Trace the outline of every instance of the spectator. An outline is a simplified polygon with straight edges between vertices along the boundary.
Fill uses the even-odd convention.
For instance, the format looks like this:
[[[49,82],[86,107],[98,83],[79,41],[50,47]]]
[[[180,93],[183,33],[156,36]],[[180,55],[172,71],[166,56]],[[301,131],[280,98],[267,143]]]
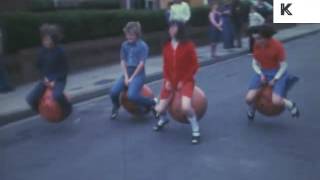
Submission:
[[[216,51],[217,43],[220,42],[220,38],[222,33],[222,27],[221,12],[219,12],[219,4],[217,3],[213,3],[209,14],[210,28],[209,32],[211,43],[211,55],[212,59],[216,59]]]
[[[257,31],[258,27],[264,24],[265,23],[265,19],[257,12],[255,7],[253,6],[251,6],[251,8],[249,16],[249,44],[251,54],[253,51],[254,40],[253,35]]]
[[[271,5],[265,1],[263,0],[257,0],[257,2],[255,6],[258,13],[262,15],[267,21],[268,19],[268,22],[272,21],[272,9],[273,9],[272,5]]]
[[[171,12],[170,14],[171,7],[173,4],[174,3],[170,1],[167,6],[167,8],[165,12],[165,17],[168,24],[169,24],[170,20],[170,16]]]
[[[229,49],[234,48],[234,29],[231,18],[231,5],[229,0],[226,0],[225,3],[222,8],[222,28],[222,35],[225,49]]]
[[[170,11],[170,16],[169,20],[172,21],[179,21],[183,23],[187,23],[190,20],[191,16],[191,12],[190,7],[187,3],[182,0],[174,0],[174,4],[171,6]]]
[[[244,31],[244,30],[248,23],[249,8],[243,3],[239,0],[233,0],[231,5],[231,9],[232,19],[233,20],[235,36],[236,44],[237,47],[240,48],[242,47],[242,34]]]
[[[0,56],[0,93],[6,93],[12,91],[13,89],[9,82],[8,81],[8,75],[7,70],[5,66],[6,65],[2,56]]]

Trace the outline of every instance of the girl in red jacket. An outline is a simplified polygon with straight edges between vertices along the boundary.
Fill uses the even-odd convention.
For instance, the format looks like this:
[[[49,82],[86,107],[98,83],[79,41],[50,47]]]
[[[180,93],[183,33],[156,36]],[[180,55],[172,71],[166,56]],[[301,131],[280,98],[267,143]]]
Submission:
[[[163,74],[164,78],[160,98],[160,102],[155,108],[158,115],[156,116],[158,121],[154,128],[155,132],[160,130],[170,121],[166,118],[167,110],[168,106],[173,96],[174,91],[180,91],[182,94],[182,109],[187,116],[192,128],[192,143],[195,144],[199,143],[200,139],[200,131],[197,119],[194,110],[191,105],[191,99],[195,85],[194,77],[196,73],[199,66],[198,64],[197,57],[194,44],[192,42],[185,39],[185,28],[183,23],[175,21],[170,22],[169,29],[169,33],[170,39],[164,44],[163,51]]]

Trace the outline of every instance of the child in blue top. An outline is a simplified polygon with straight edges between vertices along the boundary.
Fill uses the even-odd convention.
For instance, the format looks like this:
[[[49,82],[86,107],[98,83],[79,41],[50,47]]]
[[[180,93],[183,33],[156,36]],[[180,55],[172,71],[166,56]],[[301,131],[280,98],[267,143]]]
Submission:
[[[120,50],[121,66],[123,74],[115,83],[111,90],[110,96],[113,103],[113,107],[111,117],[111,119],[116,119],[118,114],[118,110],[120,106],[119,98],[121,93],[127,89],[128,89],[128,99],[136,104],[140,105],[142,107],[150,109],[154,112],[154,107],[157,101],[154,99],[143,97],[140,93],[143,86],[146,75],[144,66],[149,52],[149,48],[147,44],[141,39],[141,26],[139,22],[130,22],[123,28],[127,41],[123,42]]]
[[[40,80],[31,92],[27,97],[27,101],[33,110],[38,111],[39,102],[48,86],[53,87],[53,96],[54,98],[62,108],[64,110],[65,116],[69,115],[71,111],[71,105],[65,97],[63,93],[66,85],[68,70],[68,66],[66,58],[64,49],[58,44],[61,39],[61,34],[59,28],[55,25],[45,24],[40,27],[42,46],[39,51],[37,59],[36,66],[39,71],[41,76]]]

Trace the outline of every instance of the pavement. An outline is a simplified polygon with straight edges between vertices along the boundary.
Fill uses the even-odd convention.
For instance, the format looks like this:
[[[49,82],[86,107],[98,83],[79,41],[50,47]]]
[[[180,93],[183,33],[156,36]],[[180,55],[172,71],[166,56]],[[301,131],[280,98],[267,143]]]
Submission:
[[[121,75],[121,70],[119,65],[110,65],[106,66],[103,66],[90,70],[69,75],[68,82],[66,89],[66,93],[70,98],[73,103],[77,103],[108,94],[108,92],[114,80]],[[13,92],[5,94],[0,94],[0,103],[1,107],[0,112],[0,126],[26,118],[35,115],[28,106],[25,101],[25,97],[31,90],[35,83],[30,83],[16,88]],[[275,37],[285,42],[291,40],[315,33],[320,31],[320,25],[316,24],[303,24],[287,29],[279,31]],[[148,58],[146,66],[147,76],[147,83],[156,80],[161,79],[162,75],[161,71],[162,67],[162,59],[160,55]],[[220,61],[228,60],[233,57],[248,53],[248,41],[245,37],[243,40],[243,48],[238,49],[224,50],[220,44],[218,47],[218,55],[221,56]],[[209,46],[204,46],[197,48],[200,64],[203,66],[209,65],[217,62],[211,60]]]
[[[202,143],[198,145],[191,145],[191,127],[172,120],[162,132],[153,132],[152,127],[155,123],[151,114],[144,117],[133,117],[121,108],[118,120],[110,120],[111,102],[107,95],[76,104],[72,116],[60,124],[51,124],[36,116],[0,127],[0,180],[7,180],[105,180],[279,180],[319,180],[320,174],[320,146],[318,138],[320,134],[320,105],[319,86],[320,52],[320,32],[285,43],[288,55],[289,73],[299,76],[300,80],[287,96],[296,102],[301,111],[301,118],[293,119],[287,111],[276,117],[270,118],[257,114],[254,123],[249,123],[246,116],[247,107],[244,101],[245,94],[250,80],[254,72],[251,67],[250,56],[246,54],[218,63],[209,65],[201,68],[196,76],[197,84],[206,93],[208,100],[208,111],[200,122],[202,137]],[[148,84],[157,95],[160,91],[161,79]]]

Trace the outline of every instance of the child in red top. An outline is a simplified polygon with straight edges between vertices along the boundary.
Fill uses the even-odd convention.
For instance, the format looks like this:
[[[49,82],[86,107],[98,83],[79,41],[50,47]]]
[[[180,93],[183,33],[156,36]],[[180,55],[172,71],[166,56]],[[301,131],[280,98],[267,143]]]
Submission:
[[[262,26],[258,29],[258,33],[254,34],[255,42],[253,54],[254,57],[252,62],[252,66],[256,74],[253,78],[249,87],[249,92],[247,93],[246,100],[249,106],[248,116],[249,120],[253,120],[255,113],[255,108],[253,104],[259,90],[263,84],[268,84],[273,87],[273,91],[272,98],[273,103],[277,105],[283,105],[288,108],[294,118],[299,116],[299,111],[295,103],[289,100],[285,97],[288,81],[287,64],[285,60],[286,58],[285,50],[281,42],[277,40],[272,37],[275,32],[272,27],[266,25]]]
[[[185,40],[184,33],[184,24],[179,22],[174,21],[170,23],[169,32],[170,40],[166,42],[163,48],[163,74],[164,78],[160,98],[160,103],[156,106],[156,110],[159,114],[158,118],[158,122],[154,128],[155,132],[161,130],[168,121],[166,117],[166,112],[169,104],[173,95],[174,91],[179,90],[182,94],[182,109],[187,116],[192,128],[192,143],[197,144],[200,140],[200,135],[198,122],[195,114],[194,110],[191,105],[191,99],[195,85],[194,77],[196,73],[199,66],[198,64],[197,57],[194,44],[191,41]]]

